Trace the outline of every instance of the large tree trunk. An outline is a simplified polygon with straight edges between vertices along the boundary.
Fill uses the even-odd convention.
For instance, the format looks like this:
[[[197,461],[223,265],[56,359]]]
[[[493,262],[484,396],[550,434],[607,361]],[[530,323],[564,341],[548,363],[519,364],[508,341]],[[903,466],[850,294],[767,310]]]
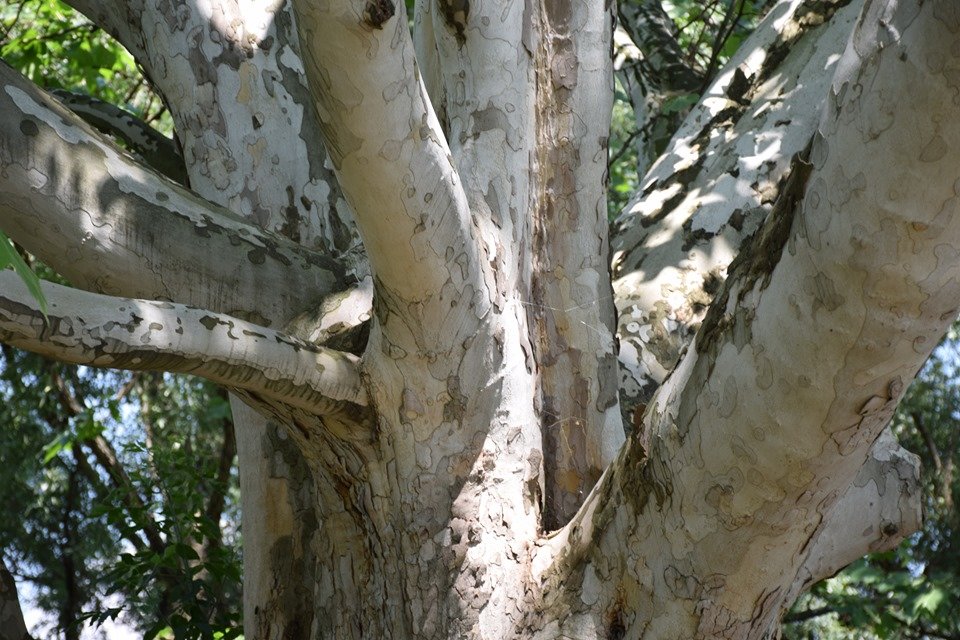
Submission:
[[[785,0],[777,5],[692,113],[617,225],[611,293],[604,184],[611,91],[612,7],[596,2],[417,2],[413,38],[402,6],[388,0],[227,4],[73,1],[131,49],[171,108],[192,192],[143,169],[22,78],[0,68],[0,227],[87,292],[48,285],[48,319],[11,274],[0,274],[0,339],[69,361],[126,368],[194,371],[232,389],[243,500],[245,636],[252,638],[760,638],[775,632],[780,615],[802,589],[867,551],[893,545],[917,526],[915,463],[882,431],[902,392],[958,309],[954,176],[960,140],[953,104],[958,13],[950,1],[871,1],[847,45],[861,3]],[[620,313],[620,374],[615,359],[614,296]],[[618,395],[635,426],[625,442]]]

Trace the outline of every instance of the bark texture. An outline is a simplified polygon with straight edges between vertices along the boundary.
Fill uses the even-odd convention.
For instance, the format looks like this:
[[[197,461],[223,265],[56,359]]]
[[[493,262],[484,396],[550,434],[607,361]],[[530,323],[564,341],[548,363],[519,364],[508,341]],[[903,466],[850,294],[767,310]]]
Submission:
[[[916,461],[882,431],[902,393],[960,304],[956,180],[960,129],[954,123],[960,14],[948,0],[781,1],[707,91],[614,227],[612,289],[604,187],[612,84],[613,7],[601,2],[417,0],[412,35],[402,2],[349,0],[235,3],[74,1],[131,49],[171,107],[189,189],[150,172],[15,73],[0,68],[0,227],[86,292],[49,285],[47,319],[11,274],[0,277],[0,339],[62,359],[96,365],[198,372],[232,389],[243,504],[245,636],[256,638],[760,638],[775,634],[780,614],[804,588],[868,550],[888,548],[919,525]],[[648,75],[667,72],[674,45],[652,3],[634,16]],[[625,441],[623,416],[634,425]]]

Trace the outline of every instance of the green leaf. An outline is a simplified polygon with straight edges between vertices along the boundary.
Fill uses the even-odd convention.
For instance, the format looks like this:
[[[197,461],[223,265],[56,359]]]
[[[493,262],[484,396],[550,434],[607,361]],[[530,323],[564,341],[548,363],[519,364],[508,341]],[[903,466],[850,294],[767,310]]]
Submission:
[[[0,269],[11,265],[14,270],[21,278],[27,287],[30,293],[38,303],[42,314],[47,320],[47,303],[40,287],[40,280],[19,254],[7,236],[0,230]]]
[[[48,463],[62,451],[71,445],[74,440],[74,435],[70,432],[65,432],[60,434],[43,448],[44,455],[43,460],[44,465]]]
[[[941,603],[945,601],[947,597],[946,591],[940,587],[934,586],[928,591],[918,596],[913,603],[911,614],[917,616],[924,612],[933,613],[937,610]]]

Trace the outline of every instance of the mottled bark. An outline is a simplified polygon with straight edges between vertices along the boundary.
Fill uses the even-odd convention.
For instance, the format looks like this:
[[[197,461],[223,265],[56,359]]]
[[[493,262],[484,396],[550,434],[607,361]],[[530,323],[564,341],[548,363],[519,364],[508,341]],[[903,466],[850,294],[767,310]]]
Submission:
[[[112,104],[87,95],[63,90],[54,90],[50,93],[68,108],[97,130],[121,142],[124,148],[142,159],[145,164],[165,176],[181,184],[186,184],[187,176],[182,157],[174,141],[160,133],[135,115]]]
[[[784,2],[778,5],[707,92],[662,158],[645,178],[641,192],[617,220],[614,235],[617,303],[620,313],[621,402],[637,426],[647,402],[689,343],[726,276],[727,268],[743,243],[771,211],[793,168],[787,157],[802,151],[814,134],[829,76],[823,70],[832,69],[842,50],[861,4],[841,1],[828,3]],[[882,513],[901,513],[902,518],[886,523],[899,539],[916,529],[921,493],[917,475],[901,477],[905,468],[884,463],[894,454],[879,447],[871,456],[863,472],[875,477],[880,470],[891,474],[879,484],[900,483],[903,492],[882,492],[874,506]],[[866,536],[847,536],[833,556],[837,568],[891,541],[870,514],[838,508],[827,519],[832,527],[870,533]],[[861,500],[865,493],[854,485],[842,502]],[[810,584],[806,576],[793,585],[798,590]],[[901,449],[894,457],[899,459],[911,456]],[[809,561],[816,564],[818,555],[811,552]],[[648,444],[648,434],[641,434],[641,442]]]
[[[952,4],[932,2],[870,2],[839,64],[809,157],[801,159],[773,214],[732,266],[728,280],[692,346],[654,398],[645,418],[653,430],[648,450],[633,436],[573,524],[554,540],[559,559],[545,573],[550,588],[572,592],[562,601],[587,612],[572,616],[571,626],[605,615],[617,617],[630,637],[659,637],[665,633],[687,637],[760,638],[783,611],[807,547],[826,531],[827,515],[853,481],[911,379],[956,314],[960,291],[956,262],[947,257],[960,236],[954,175],[960,131],[940,124],[954,108],[956,60],[946,55],[960,34],[960,14]],[[923,247],[928,238],[939,250]]]
[[[0,64],[0,187],[5,193],[0,205],[0,225],[10,236],[81,288],[113,295],[173,300],[234,315],[265,325],[280,323],[349,285],[344,268],[329,258],[242,220],[230,212],[145,169],[9,67]]]
[[[183,268],[143,219],[91,246],[78,242],[73,268],[117,252],[154,257],[144,285],[99,286],[95,267],[81,286],[126,296],[170,297],[172,301],[122,300],[51,288],[50,327],[12,276],[0,279],[5,338],[62,358],[114,366],[194,369],[235,389],[249,406],[234,402],[243,502],[246,636],[257,638],[452,638],[763,637],[799,590],[867,548],[884,548],[916,526],[914,460],[879,436],[900,394],[960,302],[951,250],[960,230],[951,220],[957,128],[951,124],[954,9],[945,1],[873,2],[852,47],[840,58],[859,3],[783,0],[702,99],[617,226],[615,265],[625,405],[651,400],[625,446],[617,407],[603,186],[610,91],[611,8],[600,3],[420,0],[412,38],[402,6],[389,0],[296,1],[247,5],[155,2],[84,6],[131,47],[171,107],[192,190],[241,216],[241,221],[144,171],[136,194],[162,223],[184,235],[209,217],[237,232],[195,237],[185,258],[203,263],[232,259],[241,276]],[[4,75],[8,144],[60,156],[79,181],[123,185],[134,166],[64,111]],[[98,192],[70,190],[49,164],[24,165],[7,150],[10,187],[0,198],[1,223],[31,229],[29,212],[41,212],[78,237],[77,218],[108,220],[112,204]],[[300,279],[318,249],[355,274],[356,287]],[[269,238],[289,252],[249,268],[248,238]],[[280,278],[237,294],[232,277],[249,287],[251,270]],[[164,206],[148,193],[156,188],[183,206]],[[21,123],[47,146],[31,148]],[[350,211],[369,257],[357,250]],[[140,206],[117,196],[131,220]],[[893,108],[910,100],[910,117]]]
[[[315,346],[290,336],[234,318],[179,304],[108,297],[44,282],[43,291],[49,306],[45,315],[17,275],[11,271],[0,271],[0,334],[3,342],[66,362],[119,369],[191,373],[310,414],[353,416],[361,420],[367,397],[354,356]]]

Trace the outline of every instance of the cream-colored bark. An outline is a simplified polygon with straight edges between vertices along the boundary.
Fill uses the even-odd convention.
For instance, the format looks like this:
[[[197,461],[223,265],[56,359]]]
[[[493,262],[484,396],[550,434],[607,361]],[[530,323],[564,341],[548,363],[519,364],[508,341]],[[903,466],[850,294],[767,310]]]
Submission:
[[[804,0],[786,0],[776,5],[703,95],[666,150],[642,180],[638,193],[616,220],[611,239],[620,342],[621,392],[626,407],[646,402],[677,362],[681,349],[692,339],[744,240],[750,237],[768,215],[791,168],[791,159],[808,145],[817,125],[824,95],[862,3],[827,2],[818,4],[815,12]]]
[[[720,291],[728,266],[746,240],[769,213],[791,170],[790,158],[808,144],[816,128],[823,96],[861,4],[840,2],[824,3],[784,2],[775,8],[696,106],[666,152],[644,180],[640,195],[619,217],[612,242],[618,249],[614,261],[619,276],[614,283],[620,315],[619,324],[622,401],[637,421],[644,406],[692,339],[712,299]],[[827,520],[833,528],[871,532],[872,537],[848,536],[833,558],[839,568],[891,540],[866,513],[837,507]],[[886,523],[903,538],[917,528],[916,514],[922,497],[917,477],[913,477],[902,492],[882,492],[876,508],[885,513],[902,513],[902,520]],[[880,484],[901,482],[900,468],[884,464],[889,451],[873,451],[868,462],[871,476],[884,469],[892,474]],[[863,499],[863,491],[854,485],[843,502]],[[809,575],[799,575],[795,587],[809,586]],[[730,95],[737,69],[741,73],[735,95]],[[810,552],[811,563],[819,563],[817,553]]]
[[[530,310],[535,352],[540,374],[539,396],[544,445],[545,488],[544,525],[551,530],[569,521],[623,442],[623,427],[619,413],[613,334],[615,316],[607,262],[606,160],[612,97],[612,61],[610,56],[613,9],[600,3],[544,2],[533,17],[537,37],[534,58],[537,72],[536,137],[537,145],[534,165],[533,264]]]
[[[5,194],[0,204],[0,226],[13,238],[75,284],[89,290],[114,295],[172,300],[227,313],[270,326],[348,286],[344,268],[323,254],[311,251],[277,234],[269,233],[142,167],[9,67],[2,66],[0,100],[0,186]]]
[[[88,8],[130,44],[171,104],[193,191],[244,216],[219,222],[278,230],[296,244],[323,248],[363,276],[349,233],[332,221],[352,208],[373,273],[356,288],[316,302],[321,284],[301,280],[284,290],[300,297],[268,307],[269,291],[244,294],[258,321],[310,341],[342,339],[362,353],[359,383],[347,356],[335,381],[311,368],[329,352],[253,328],[234,342],[204,341],[218,324],[163,341],[166,369],[239,363],[254,372],[242,396],[271,420],[236,405],[244,506],[246,635],[257,638],[760,637],[807,580],[843,563],[850,554],[916,524],[911,502],[883,500],[873,509],[845,510],[839,496],[855,504],[916,475],[907,458],[887,444],[869,451],[899,395],[959,302],[948,248],[959,230],[949,222],[957,141],[945,115],[952,91],[948,54],[952,42],[933,19],[950,10],[947,2],[874,2],[871,11],[900,6],[878,36],[872,13],[854,49],[836,63],[856,7],[784,0],[704,101],[665,159],[654,167],[637,209],[620,221],[618,290],[633,318],[620,326],[634,351],[632,397],[660,382],[712,296],[719,296],[701,331],[646,413],[646,426],[624,445],[583,505],[584,495],[619,444],[608,287],[602,177],[609,92],[610,9],[598,3],[421,1],[417,10],[419,67],[402,6],[388,0],[295,2],[297,20],[286,3],[212,4],[199,1]],[[68,196],[83,197],[86,216],[106,216],[110,208],[97,194],[25,189],[0,198],[1,211],[39,211],[69,220]],[[59,154],[81,128],[70,115],[30,97]],[[36,339],[37,311],[6,279],[0,285],[14,312],[6,332]],[[212,295],[234,281],[206,272],[171,296]],[[203,311],[143,301],[164,328]],[[832,91],[833,106],[808,157],[813,104]],[[132,231],[105,238],[134,255],[163,252]],[[218,236],[197,239],[198,251],[243,254]],[[302,262],[278,259],[263,271],[296,278]],[[345,416],[325,398],[341,398],[345,378],[350,391],[342,399],[369,409]],[[363,322],[373,290],[369,342],[343,337]],[[766,217],[767,225],[734,263],[736,247]],[[145,335],[109,333],[99,333],[128,348]],[[270,386],[279,371],[308,395]],[[91,141],[75,151],[92,154],[103,167],[105,148]],[[163,221],[183,214],[145,198]],[[190,197],[144,173],[141,179],[185,200]],[[888,106],[913,99],[909,122]],[[54,294],[82,308],[90,294]],[[579,508],[573,521],[551,537],[544,534]],[[31,345],[68,356],[63,342]],[[839,66],[833,90],[817,78]],[[77,265],[99,255],[79,244]],[[230,369],[222,381],[240,387],[239,369]],[[866,78],[882,93],[856,93]],[[133,176],[128,157],[109,160]],[[323,169],[325,144],[337,174]],[[101,304],[102,324],[119,320]]]
[[[328,256],[342,256],[344,267],[362,276],[367,270],[349,208],[340,193],[320,140],[320,130],[304,79],[295,24],[288,2],[269,0],[251,2],[74,0],[70,3],[117,37],[133,53],[170,108],[192,189],[204,198],[228,208],[258,227],[275,232]],[[286,439],[280,426],[246,411],[236,422],[239,462],[247,468],[243,502],[254,506],[282,499],[306,521],[317,520],[316,507],[302,500],[306,461]],[[248,548],[262,550],[263,561],[255,566],[273,576],[262,581],[245,570],[245,628],[250,629],[300,629],[306,608],[293,602],[283,583],[309,584],[314,578],[310,557],[290,546],[291,532],[269,527],[249,527],[243,539]],[[290,284],[302,297],[296,313],[315,309],[320,300],[312,283],[293,284],[298,278],[294,271]],[[250,318],[261,324],[283,327],[290,309],[258,303],[262,317]],[[268,281],[240,296],[254,302],[285,285]],[[218,281],[229,292],[230,279]],[[282,483],[290,484],[282,493],[276,487]]]
[[[49,306],[45,315],[15,272],[0,270],[0,335],[5,343],[70,363],[121,369],[191,373],[310,414],[360,416],[368,403],[355,356],[315,346],[290,336],[236,318],[181,304],[105,296],[45,282],[41,288]]]
[[[800,159],[771,217],[733,265],[727,283],[689,351],[655,397],[645,417],[653,430],[648,451],[633,437],[576,520],[550,547],[562,549],[559,562],[546,571],[550,586],[581,596],[577,585],[592,584],[595,609],[583,617],[589,621],[602,613],[616,617],[633,637],[760,638],[781,613],[807,547],[824,530],[827,515],[853,481],[911,379],[956,314],[960,291],[956,263],[947,257],[960,237],[954,176],[960,131],[942,124],[955,107],[955,60],[946,54],[957,42],[960,14],[946,2],[870,2],[839,64],[808,160]]]

